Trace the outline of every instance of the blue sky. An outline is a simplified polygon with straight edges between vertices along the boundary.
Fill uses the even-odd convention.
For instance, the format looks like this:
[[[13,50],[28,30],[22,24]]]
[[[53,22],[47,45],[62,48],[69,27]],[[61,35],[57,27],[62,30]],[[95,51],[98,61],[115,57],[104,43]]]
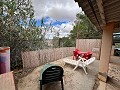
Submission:
[[[37,21],[37,26],[41,25],[41,18],[44,17],[44,22],[47,26],[48,25],[52,22],[52,26],[54,27],[56,31],[59,30],[60,30],[61,36],[62,37],[68,35],[73,28],[73,25],[76,18],[76,14],[82,11],[81,8],[80,9],[77,3],[76,4],[74,0],[32,0],[32,4],[35,12],[35,18]],[[52,38],[52,35],[55,36],[49,32],[47,33],[51,35]]]
[[[51,18],[49,17],[44,17],[44,22],[46,25],[50,25],[51,22],[52,27],[53,26],[56,26],[68,23],[70,21],[57,21],[57,20],[53,22],[52,21],[50,22]],[[41,19],[37,19],[36,18],[37,22],[36,26],[40,26],[41,24]],[[48,21],[49,23],[47,23]]]

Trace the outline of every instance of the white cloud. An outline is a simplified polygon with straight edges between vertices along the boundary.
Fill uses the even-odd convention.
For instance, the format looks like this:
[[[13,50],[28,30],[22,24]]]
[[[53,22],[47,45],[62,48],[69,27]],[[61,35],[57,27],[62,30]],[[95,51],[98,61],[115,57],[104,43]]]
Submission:
[[[74,0],[32,0],[33,5],[35,12],[35,18],[38,19],[42,19],[40,18],[45,17],[47,16],[51,18],[46,22],[44,23],[46,24],[50,24],[51,20],[52,22],[56,22],[56,20],[59,21],[66,21],[69,23],[61,23],[63,24],[59,25],[60,24],[53,26],[54,28],[52,33],[50,32],[47,33],[46,37],[49,38],[49,37],[52,38],[55,34],[56,32],[60,30],[60,37],[63,37],[68,35],[73,28],[73,27],[72,23],[73,25],[75,18],[76,20],[76,14],[82,11],[81,8],[80,9],[77,3],[76,4]]]
[[[70,32],[73,28],[73,24],[70,22],[66,23],[62,23],[64,24],[54,26],[52,31],[56,33],[57,32],[59,31],[61,33],[70,33]]]
[[[71,22],[67,23],[64,23],[60,25],[60,28],[62,31],[63,32],[69,33],[73,28],[73,26]]]
[[[76,13],[81,12],[81,10],[78,5],[74,0],[32,0],[33,5],[35,12],[35,18],[39,19],[44,16],[48,16],[54,19],[55,20],[62,20],[66,21],[65,20],[69,21],[73,21],[75,19],[76,15]]]
[[[61,34],[59,36],[60,38],[65,37],[69,35],[71,30],[73,29],[73,26],[71,22],[68,23],[64,23],[60,25],[54,26],[53,27],[52,32],[50,31],[47,32],[46,38],[48,38],[52,39],[56,34],[58,32]]]

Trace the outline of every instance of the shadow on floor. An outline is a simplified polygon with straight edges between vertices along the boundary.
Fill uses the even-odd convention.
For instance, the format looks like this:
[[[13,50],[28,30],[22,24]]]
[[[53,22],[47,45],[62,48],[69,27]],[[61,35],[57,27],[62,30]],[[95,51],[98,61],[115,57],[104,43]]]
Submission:
[[[119,90],[120,88],[120,83],[114,79],[110,77],[108,77],[108,79],[107,83],[113,86],[114,87],[118,88]]]

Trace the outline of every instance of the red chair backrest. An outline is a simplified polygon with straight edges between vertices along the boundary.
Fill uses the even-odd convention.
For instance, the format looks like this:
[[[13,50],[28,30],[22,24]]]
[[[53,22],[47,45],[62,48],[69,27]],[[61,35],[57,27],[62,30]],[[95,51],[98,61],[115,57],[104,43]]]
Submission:
[[[73,52],[74,55],[76,60],[78,59],[80,52],[81,51],[77,49],[76,48]]]
[[[77,61],[79,59],[79,55],[80,56],[86,59],[87,60],[91,58],[92,54],[92,52],[87,52],[83,54],[81,54],[83,53],[79,51],[81,50],[75,49],[73,52],[73,56],[74,54],[73,58],[74,60],[74,56]]]

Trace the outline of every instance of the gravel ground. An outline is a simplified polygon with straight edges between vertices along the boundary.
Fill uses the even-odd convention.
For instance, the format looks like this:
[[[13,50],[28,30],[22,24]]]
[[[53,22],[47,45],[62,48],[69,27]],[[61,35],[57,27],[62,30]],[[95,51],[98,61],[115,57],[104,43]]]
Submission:
[[[98,72],[99,61],[98,60],[94,61],[91,65],[88,66],[87,70],[89,74],[87,75],[86,76],[82,68],[77,68],[75,71],[71,70],[75,67],[64,63],[62,58],[61,60],[57,60],[57,61],[51,63],[61,66],[62,68],[63,66],[64,72],[64,86],[65,90],[98,90],[99,81],[96,77],[96,76]],[[40,89],[39,85],[39,81],[40,71],[41,70],[43,66],[39,66],[41,67],[38,67],[34,69],[21,70],[19,72],[15,72],[15,78],[17,89],[18,90],[38,90]],[[108,73],[110,78],[115,80],[116,81],[118,82],[116,83],[120,83],[120,66],[114,64],[110,64],[109,71]],[[58,83],[53,83],[46,85],[43,86],[43,90],[61,90],[59,81]],[[107,85],[106,90],[120,90],[120,89],[117,89],[120,87],[116,87],[114,84],[110,83],[107,83]],[[70,56],[69,58],[71,58]]]
[[[120,90],[120,65],[111,63],[110,65],[109,63],[109,69],[108,74],[109,78],[106,89],[109,90]]]
[[[119,83],[120,83],[120,65],[112,64],[110,64],[109,67],[109,69],[108,73],[109,77],[115,80]]]

